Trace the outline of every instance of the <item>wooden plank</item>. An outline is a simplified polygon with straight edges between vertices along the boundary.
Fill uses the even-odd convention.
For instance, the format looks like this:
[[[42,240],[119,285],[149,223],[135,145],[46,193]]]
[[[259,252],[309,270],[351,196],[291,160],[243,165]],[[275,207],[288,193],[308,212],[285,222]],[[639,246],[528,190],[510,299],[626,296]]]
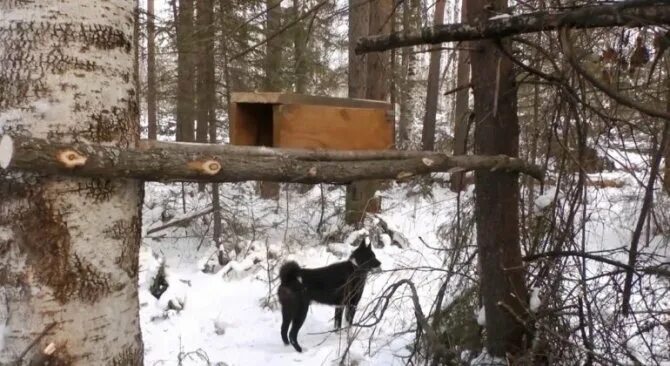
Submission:
[[[287,148],[325,149],[348,150],[379,150],[394,149],[394,122],[385,109],[349,108],[307,105],[274,105],[274,142],[273,146]]]
[[[341,98],[307,95],[290,93],[268,92],[235,92],[231,94],[231,102],[236,103],[282,104],[318,105],[339,107],[360,108],[377,108],[392,111],[392,104],[382,101],[362,99],[345,98]]]

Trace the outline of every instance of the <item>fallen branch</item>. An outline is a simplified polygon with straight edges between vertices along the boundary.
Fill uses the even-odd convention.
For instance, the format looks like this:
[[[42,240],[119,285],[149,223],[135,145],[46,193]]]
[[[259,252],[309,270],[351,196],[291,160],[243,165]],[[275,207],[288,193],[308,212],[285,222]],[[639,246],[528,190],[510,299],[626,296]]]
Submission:
[[[542,181],[544,173],[540,167],[504,155],[492,156],[453,156],[432,152],[386,151],[317,151],[187,143],[174,143],[142,141],[136,149],[124,149],[119,147],[80,143],[62,143],[24,137],[14,137],[14,153],[8,169],[32,171],[40,174],[121,179],[126,178],[147,181],[232,182],[249,181],[271,181],[280,182],[345,184],[354,181],[369,179],[405,179],[412,176],[436,172],[482,170],[499,170],[524,173]]]
[[[358,40],[355,50],[356,54],[384,51],[396,48],[425,44],[436,44],[446,42],[455,42],[507,37],[515,35],[555,30],[565,27],[585,29],[591,28],[621,26],[636,27],[670,23],[670,5],[665,1],[636,0],[619,2],[609,5],[587,6],[568,11],[558,12],[541,11],[533,13],[485,20],[477,24],[458,23],[423,28],[419,31],[396,32],[389,35],[363,37]]]
[[[205,216],[215,211],[216,211],[214,207],[210,206],[203,210],[180,217],[171,220],[166,223],[148,229],[146,233],[148,235],[164,230],[171,227],[178,226],[185,226],[192,221],[200,217]]]

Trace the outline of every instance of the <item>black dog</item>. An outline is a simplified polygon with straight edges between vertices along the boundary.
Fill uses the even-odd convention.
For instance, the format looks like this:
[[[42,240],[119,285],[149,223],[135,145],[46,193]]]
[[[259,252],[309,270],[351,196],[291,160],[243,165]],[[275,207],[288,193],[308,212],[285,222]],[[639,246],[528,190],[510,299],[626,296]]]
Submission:
[[[281,334],[283,342],[288,346],[289,342],[299,352],[303,351],[297,340],[298,332],[303,324],[311,301],[315,301],[319,303],[338,306],[335,310],[335,328],[339,329],[342,323],[343,307],[347,309],[346,318],[351,325],[355,313],[356,307],[362,296],[368,272],[379,268],[381,264],[376,258],[370,244],[366,245],[365,240],[351,255],[348,261],[340,262],[324,267],[312,269],[301,268],[295,261],[284,263],[280,269],[280,277],[281,283],[278,289],[278,296],[282,309],[282,317]],[[292,324],[289,336],[287,336],[288,328]]]

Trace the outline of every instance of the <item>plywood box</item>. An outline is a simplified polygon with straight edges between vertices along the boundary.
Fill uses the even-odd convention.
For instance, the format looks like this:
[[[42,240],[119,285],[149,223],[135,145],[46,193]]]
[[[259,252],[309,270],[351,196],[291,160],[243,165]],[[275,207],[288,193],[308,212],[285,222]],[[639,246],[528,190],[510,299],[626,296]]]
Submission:
[[[324,97],[278,93],[233,93],[231,97],[230,116],[230,143],[237,145],[268,146],[290,148],[353,150],[376,150],[393,149],[395,132],[392,105],[386,102],[367,100]]]

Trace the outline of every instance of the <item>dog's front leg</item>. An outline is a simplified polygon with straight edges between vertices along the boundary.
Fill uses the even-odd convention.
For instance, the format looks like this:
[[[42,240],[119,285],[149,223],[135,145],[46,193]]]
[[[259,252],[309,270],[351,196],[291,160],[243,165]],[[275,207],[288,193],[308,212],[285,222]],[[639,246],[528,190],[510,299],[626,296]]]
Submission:
[[[356,305],[354,304],[348,304],[347,307],[346,315],[346,319],[348,323],[348,325],[352,325],[353,324],[353,320],[356,310]]]
[[[342,306],[337,306],[335,309],[334,321],[334,325],[336,330],[340,329],[342,324],[342,320],[344,309]]]

